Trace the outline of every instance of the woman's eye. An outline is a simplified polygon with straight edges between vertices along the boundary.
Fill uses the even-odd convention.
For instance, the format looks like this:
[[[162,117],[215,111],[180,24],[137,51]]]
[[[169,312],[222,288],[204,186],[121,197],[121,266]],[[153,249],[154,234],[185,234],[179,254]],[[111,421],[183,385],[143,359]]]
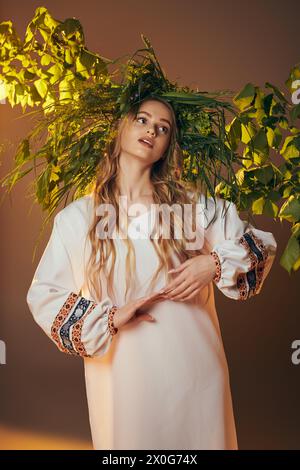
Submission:
[[[159,126],[160,129],[164,129],[163,130],[164,133],[168,133],[169,129],[167,127],[163,126]],[[138,117],[137,120],[138,121],[142,119],[144,121],[148,120],[147,119],[143,117]]]

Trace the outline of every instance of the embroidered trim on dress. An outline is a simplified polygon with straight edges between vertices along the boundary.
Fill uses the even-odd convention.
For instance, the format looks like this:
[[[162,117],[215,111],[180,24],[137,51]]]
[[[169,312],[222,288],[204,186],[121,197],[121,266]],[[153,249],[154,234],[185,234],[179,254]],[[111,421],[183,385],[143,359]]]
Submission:
[[[64,304],[55,318],[51,328],[51,336],[57,346],[62,352],[69,353],[68,349],[63,346],[60,341],[59,336],[59,332],[61,327],[75,304],[78,297],[78,295],[72,292],[68,297]]]
[[[215,274],[213,278],[213,281],[217,283],[220,280],[221,276],[221,265],[219,257],[216,251],[211,251],[210,254],[212,255],[216,265],[216,270]]]
[[[85,299],[85,298],[75,293],[71,292],[64,304],[55,318],[51,330],[51,336],[54,341],[60,350],[65,353],[87,357],[89,357],[81,340],[81,334],[83,323],[87,315],[91,313],[96,306],[94,301]]]
[[[90,314],[97,304],[93,302],[89,309],[87,310],[85,314],[74,326],[72,330],[72,342],[74,346],[75,349],[80,356],[89,357],[89,356],[86,352],[85,348],[81,340],[81,334],[84,321],[86,316]]]
[[[245,300],[258,293],[261,287],[266,261],[268,257],[268,253],[266,248],[261,239],[255,236],[251,229],[250,231],[243,234],[239,241],[246,249],[248,251],[248,255],[250,259],[250,270],[246,273],[240,273],[237,278],[237,286],[239,293],[240,300]]]
[[[118,307],[116,306],[118,305],[114,305],[110,308],[108,316],[108,324],[110,333],[113,337],[118,331],[118,328],[115,327],[113,322],[114,318],[114,315]]]

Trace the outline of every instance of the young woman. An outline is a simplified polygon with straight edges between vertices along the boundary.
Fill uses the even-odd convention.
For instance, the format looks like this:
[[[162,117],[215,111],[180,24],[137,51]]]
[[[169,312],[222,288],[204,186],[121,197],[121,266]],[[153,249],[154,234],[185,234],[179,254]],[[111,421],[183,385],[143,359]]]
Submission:
[[[274,260],[277,244],[272,234],[257,229],[239,218],[235,205],[219,198],[205,200],[203,194],[187,190],[187,186],[170,176],[170,168],[174,168],[180,154],[176,139],[177,131],[173,109],[167,102],[153,97],[140,102],[119,122],[115,138],[100,163],[93,192],[72,202],[55,216],[51,237],[37,268],[27,296],[28,305],[36,321],[62,352],[84,357],[86,388],[94,449],[238,449],[228,371],[214,300],[213,282],[228,298],[243,300],[259,293]],[[183,237],[175,236],[175,228],[182,226],[183,213],[167,211],[174,205],[182,209],[186,203],[197,209],[196,229],[202,242],[191,247],[186,243],[190,239],[183,230]],[[162,237],[169,223],[171,237]],[[164,211],[157,215],[162,204]]]

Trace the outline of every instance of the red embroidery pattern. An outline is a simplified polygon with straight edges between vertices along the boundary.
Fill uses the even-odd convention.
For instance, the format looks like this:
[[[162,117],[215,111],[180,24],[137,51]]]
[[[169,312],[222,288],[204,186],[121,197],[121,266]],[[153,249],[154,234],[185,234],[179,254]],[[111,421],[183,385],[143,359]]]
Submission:
[[[213,257],[214,260],[216,264],[216,272],[213,278],[213,281],[217,282],[216,283],[220,280],[221,276],[221,265],[220,260],[218,255],[215,251],[211,251],[211,253],[210,253]]]
[[[72,292],[68,297],[64,304],[55,318],[53,324],[51,328],[51,336],[54,341],[59,349],[61,351],[72,355],[76,354],[85,357],[92,357],[87,354],[86,350],[81,340],[81,336],[83,324],[87,316],[93,311],[97,304],[95,302],[91,302],[91,304],[81,319],[74,324],[72,328],[72,344],[74,348],[75,353],[65,347],[62,342],[59,333],[60,329],[63,325],[70,314],[78,302],[82,297]]]
[[[237,286],[239,293],[240,300],[245,300],[259,293],[262,285],[263,276],[267,258],[268,258],[268,253],[266,248],[261,239],[254,235],[255,234],[251,230],[245,233],[251,237],[252,241],[256,244],[256,249],[261,253],[261,260],[253,250],[245,238],[245,234],[241,237],[239,241],[245,248],[248,252],[248,255],[250,259],[250,267],[248,273],[240,273],[237,278]]]
[[[239,300],[246,300],[248,297],[248,292],[247,285],[246,274],[244,273],[240,273],[237,278],[237,286],[239,293]]]
[[[113,305],[109,311],[108,318],[108,325],[110,333],[113,337],[118,331],[118,328],[114,327],[113,318],[116,311],[118,307],[115,305]]]
[[[60,340],[59,335],[59,331],[65,320],[69,315],[76,302],[78,298],[77,294],[72,292],[68,297],[64,304],[55,318],[51,330],[51,336],[54,341],[59,349],[63,352],[70,354],[72,353],[68,350],[68,349],[64,347]]]
[[[73,341],[74,348],[80,356],[86,357],[90,357],[92,356],[88,355],[83,344],[81,340],[81,334],[84,321],[87,316],[88,315],[93,311],[96,306],[97,305],[94,301],[81,319],[73,326],[72,333],[72,343]]]

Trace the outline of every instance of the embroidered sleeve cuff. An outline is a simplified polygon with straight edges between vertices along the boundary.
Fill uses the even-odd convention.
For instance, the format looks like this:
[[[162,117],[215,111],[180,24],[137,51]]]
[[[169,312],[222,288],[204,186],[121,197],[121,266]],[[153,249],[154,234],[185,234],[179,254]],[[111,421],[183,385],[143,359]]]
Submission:
[[[112,331],[109,324],[109,313],[113,305],[108,299],[100,304],[71,292],[55,318],[51,328],[51,338],[56,344],[60,351],[74,355],[86,357],[91,357],[95,355],[102,355],[107,351],[112,339]]]
[[[245,300],[250,297],[259,293],[261,289],[264,276],[264,273],[268,257],[268,251],[262,240],[255,235],[251,229],[249,232],[244,233],[238,242],[244,247],[247,252],[250,263],[250,269],[245,273],[239,273],[237,280],[237,288],[239,292],[240,300]]]
[[[217,287],[228,297],[238,300],[245,300],[259,293],[267,275],[273,262],[276,250],[276,243],[272,234],[268,232],[263,232],[253,228],[242,235],[241,237],[233,239],[227,239],[220,243],[214,246],[211,252],[216,264],[216,272],[213,280],[217,283]]]

